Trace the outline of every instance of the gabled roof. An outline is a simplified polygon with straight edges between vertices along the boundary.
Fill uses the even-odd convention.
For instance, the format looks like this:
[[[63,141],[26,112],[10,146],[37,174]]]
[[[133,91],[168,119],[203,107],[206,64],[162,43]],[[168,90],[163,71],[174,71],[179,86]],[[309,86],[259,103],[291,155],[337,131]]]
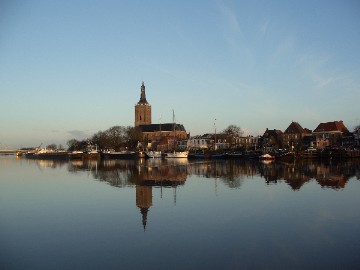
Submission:
[[[267,134],[270,136],[278,136],[284,133],[280,130],[273,129],[273,130],[266,129],[265,133],[264,134],[264,135]]]
[[[319,132],[317,133],[326,132],[338,132],[345,133],[349,132],[348,130],[343,123],[343,121],[334,121],[332,122],[320,123],[317,127],[313,132]]]
[[[307,133],[305,129],[303,128],[302,127],[299,123],[296,122],[292,122],[289,126],[284,132],[284,134],[302,134]]]
[[[163,124],[155,124],[143,125],[139,125],[140,130],[143,132],[152,132],[165,131],[169,132],[173,131],[175,124],[175,131],[182,131],[187,132],[182,124],[165,123]]]

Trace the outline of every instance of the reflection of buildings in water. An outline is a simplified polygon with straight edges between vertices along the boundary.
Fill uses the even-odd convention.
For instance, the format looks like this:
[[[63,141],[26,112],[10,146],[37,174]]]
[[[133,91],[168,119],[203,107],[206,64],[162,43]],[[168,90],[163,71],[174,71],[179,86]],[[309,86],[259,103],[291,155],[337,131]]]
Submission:
[[[232,160],[226,160],[199,161],[193,162],[172,160],[151,159],[147,160],[72,160],[68,162],[68,170],[72,172],[79,171],[86,171],[99,181],[105,181],[115,187],[135,186],[136,190],[136,205],[140,210],[144,231],[147,226],[149,211],[153,204],[153,198],[152,187],[171,187],[174,192],[174,201],[176,205],[176,187],[180,185],[184,185],[188,175],[196,175],[221,181],[227,186],[231,188],[239,188],[245,179],[259,175],[265,179],[266,183],[275,183],[283,181],[287,184],[294,190],[299,190],[306,183],[312,181],[323,187],[338,189],[344,188],[351,177],[360,175],[360,160],[353,160],[337,162],[326,162],[307,160],[297,160],[291,163],[275,162],[267,164],[256,161]],[[30,161],[35,162],[40,167],[54,167],[67,163],[63,161],[45,160]],[[162,188],[160,197],[162,197]]]
[[[203,176],[207,178],[214,178],[222,180],[223,182],[231,188],[236,188],[240,187],[245,178],[254,176],[259,173],[258,166],[258,162],[251,161],[237,160],[214,160],[210,161],[202,161],[188,164],[188,174],[191,175]]]
[[[34,159],[33,161],[36,163],[39,168],[55,168],[63,166],[66,162],[67,161],[60,160],[42,159]]]
[[[144,185],[167,185],[174,186],[182,184],[186,181],[187,175],[187,170],[186,166],[161,165],[159,166],[153,166],[155,167],[147,166],[143,166],[139,167],[137,180],[141,182]]]
[[[147,220],[147,216],[149,209],[152,205],[152,186],[146,186],[136,185],[136,205],[140,210],[142,217],[142,222],[145,232],[146,228]]]
[[[185,183],[187,176],[187,167],[185,166],[173,165],[173,162],[168,162],[164,161],[160,163],[156,160],[157,166],[154,165],[154,161],[146,162],[146,166],[138,166],[136,181],[136,205],[140,210],[142,217],[142,222],[145,232],[146,228],[148,215],[149,210],[152,205],[152,187],[171,187],[175,189],[178,185],[182,185]],[[174,201],[176,204],[176,193],[174,193]]]
[[[349,179],[354,176],[360,179],[360,159],[350,159],[339,161],[297,160],[291,163],[279,162],[273,162],[269,164],[261,163],[257,161],[229,160],[189,161],[185,159],[178,160],[174,159],[168,160],[159,159],[121,160],[71,160],[67,161],[59,160],[27,160],[27,162],[33,162],[40,168],[55,168],[66,164],[69,172],[85,171],[92,174],[95,179],[108,182],[113,186],[121,187],[130,185],[139,184],[146,186],[175,186],[184,184],[188,175],[196,175],[202,177],[218,179],[231,188],[235,188],[240,187],[242,183],[246,178],[258,175],[264,178],[266,183],[276,183],[283,180],[294,190],[298,190],[306,183],[315,180],[320,186],[338,189],[344,188]]]
[[[300,190],[300,189],[305,183],[310,181],[311,177],[306,173],[306,170],[300,170],[300,168],[295,168],[297,167],[293,164],[289,164],[289,165],[283,168],[282,169],[282,177],[289,186],[294,190]]]
[[[337,165],[330,164],[326,166],[323,165],[316,168],[316,176],[315,178],[318,183],[323,187],[329,187],[337,189],[340,188],[344,188],[348,180],[348,179],[339,169]]]
[[[266,183],[270,184],[268,183],[272,182],[277,183],[277,179],[278,181],[280,178],[279,174],[280,172],[277,168],[277,164],[273,162],[267,162],[265,163],[261,161],[260,163],[259,161],[259,172],[262,178],[264,176]]]
[[[97,170],[99,166],[99,161],[95,159],[90,159],[78,160],[74,159],[76,160],[70,160],[68,164],[68,169],[70,172],[83,171],[97,171]]]
[[[56,166],[55,167],[55,162],[52,160],[36,160],[37,165],[41,168],[55,168]]]
[[[328,187],[337,189],[340,188],[344,188],[349,178],[354,176],[356,172],[356,166],[359,165],[357,160],[348,161],[346,162],[342,161],[339,163],[325,163],[320,161],[302,160],[298,160],[293,163],[282,163],[276,162],[269,165],[259,165],[259,172],[261,176],[265,178],[266,183],[275,182],[283,180],[294,190],[298,190],[306,183],[314,179],[323,187]]]
[[[136,181],[136,167],[137,161],[133,160],[102,160],[100,163],[97,171],[93,173],[94,178],[99,180],[108,182],[110,185],[118,187],[124,187],[129,185],[133,185]]]

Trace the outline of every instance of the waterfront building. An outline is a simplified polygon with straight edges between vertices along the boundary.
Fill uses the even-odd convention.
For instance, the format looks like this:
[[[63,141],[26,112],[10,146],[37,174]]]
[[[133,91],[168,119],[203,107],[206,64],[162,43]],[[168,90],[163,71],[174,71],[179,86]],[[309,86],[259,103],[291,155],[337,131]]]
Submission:
[[[355,128],[353,135],[354,133],[354,147],[355,147],[359,148],[360,146],[360,126],[356,127],[358,128]]]
[[[336,147],[343,146],[343,142],[344,138],[350,136],[350,133],[344,124],[343,121],[339,120],[341,121],[335,121],[323,123],[320,123],[317,127],[313,132],[316,138],[316,147],[320,149],[323,149],[327,147]]]
[[[186,140],[190,136],[186,132],[185,128],[182,124],[174,123],[152,124],[151,107],[146,98],[146,95],[144,82],[142,82],[141,89],[140,100],[135,106],[135,127],[138,127],[141,133],[142,137],[142,141],[147,148],[151,148],[157,150],[157,145],[162,145],[162,150],[167,150],[171,148],[176,147],[177,141]],[[166,143],[166,146],[163,145]]]
[[[255,136],[247,136],[235,137],[236,148],[240,148],[246,151],[253,150],[257,150],[259,142],[259,136],[253,137]]]
[[[293,121],[284,132],[282,135],[282,141],[283,147],[294,150],[301,150],[302,148],[306,148],[310,146],[311,142],[312,141],[305,137],[312,137],[311,130],[304,128],[297,122]]]
[[[267,128],[262,137],[262,146],[264,151],[267,152],[281,148],[282,148],[282,136],[283,132],[280,130],[275,129],[271,130],[270,130]]]
[[[203,149],[209,149],[211,144],[209,139],[206,139],[201,136],[197,136],[190,138],[187,142],[187,148],[196,150]]]

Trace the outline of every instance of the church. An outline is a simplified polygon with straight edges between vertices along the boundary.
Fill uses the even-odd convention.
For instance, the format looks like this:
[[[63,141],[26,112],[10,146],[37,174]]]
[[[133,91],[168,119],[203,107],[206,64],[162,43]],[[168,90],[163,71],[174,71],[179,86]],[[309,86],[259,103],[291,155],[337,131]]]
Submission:
[[[168,150],[180,141],[189,139],[189,135],[182,124],[172,123],[168,123],[152,124],[151,106],[148,102],[146,98],[145,87],[144,82],[142,82],[141,89],[140,100],[135,106],[135,127],[138,127],[141,132],[144,145],[155,150]]]

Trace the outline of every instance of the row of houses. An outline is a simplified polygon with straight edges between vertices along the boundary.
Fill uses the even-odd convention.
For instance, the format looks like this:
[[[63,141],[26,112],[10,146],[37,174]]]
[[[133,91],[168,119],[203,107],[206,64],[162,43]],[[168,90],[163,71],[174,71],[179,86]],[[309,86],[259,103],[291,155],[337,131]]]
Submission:
[[[314,131],[304,128],[298,122],[292,122],[284,132],[276,129],[267,129],[262,136],[250,136],[244,137],[231,134],[206,134],[190,138],[183,125],[175,122],[175,116],[173,111],[173,123],[152,124],[151,107],[146,98],[145,85],[142,81],[140,97],[138,102],[135,106],[135,127],[139,128],[143,145],[149,148],[165,151],[177,147],[197,149],[213,148],[218,149],[231,149],[256,150],[260,149],[268,151],[283,148],[295,150],[303,150],[311,147],[319,149],[324,149],[328,147],[337,148],[341,147],[348,148],[360,147],[359,139],[360,135],[360,127],[352,133],[347,129],[342,121],[337,121],[320,123]]]
[[[287,149],[297,151],[305,150],[311,148],[317,149],[336,148],[360,148],[360,127],[352,133],[348,130],[342,121],[335,121],[331,122],[321,123],[313,131],[303,127],[297,122],[292,122],[284,132],[277,129],[267,129],[262,136],[237,136],[226,134],[206,134],[190,138],[185,145],[183,142],[183,147],[187,147],[191,149],[205,149],[209,148],[224,149],[240,149],[245,151],[258,150],[271,151],[277,149]]]

